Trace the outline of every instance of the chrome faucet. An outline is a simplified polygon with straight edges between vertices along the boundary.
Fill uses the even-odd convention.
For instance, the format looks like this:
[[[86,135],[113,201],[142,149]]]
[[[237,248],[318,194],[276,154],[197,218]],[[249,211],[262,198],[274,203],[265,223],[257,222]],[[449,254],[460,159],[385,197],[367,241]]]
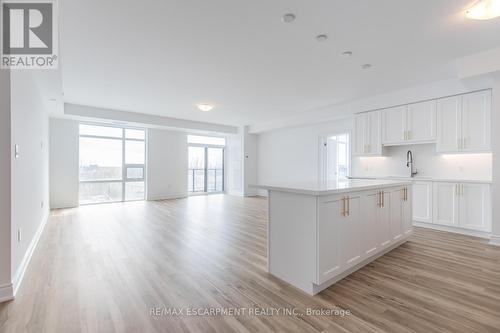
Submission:
[[[410,175],[410,177],[413,177],[418,173],[416,169],[414,169],[413,156],[411,150],[408,150],[407,154],[407,158],[406,165],[409,169]]]

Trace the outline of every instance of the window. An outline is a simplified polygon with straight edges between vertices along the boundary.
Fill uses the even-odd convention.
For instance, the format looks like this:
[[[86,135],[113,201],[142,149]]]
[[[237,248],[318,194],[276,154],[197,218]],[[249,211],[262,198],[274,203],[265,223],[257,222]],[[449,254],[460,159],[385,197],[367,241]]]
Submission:
[[[188,135],[188,156],[189,160],[188,167],[188,191],[192,193],[224,192],[224,160],[225,138],[215,137],[194,136]]]
[[[345,179],[349,176],[350,170],[350,133],[341,133],[339,134],[323,137],[321,141],[321,157],[322,161],[320,164],[320,181],[333,181]]]
[[[138,200],[144,200],[145,194],[145,130],[82,124],[80,124],[80,159],[79,163],[80,191],[80,204],[88,204],[110,202]]]

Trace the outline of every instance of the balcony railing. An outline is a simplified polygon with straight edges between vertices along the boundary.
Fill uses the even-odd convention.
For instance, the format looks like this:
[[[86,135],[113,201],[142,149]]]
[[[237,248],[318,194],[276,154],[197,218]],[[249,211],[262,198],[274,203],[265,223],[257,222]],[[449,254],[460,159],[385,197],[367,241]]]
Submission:
[[[206,169],[206,182],[205,179],[205,169],[199,168],[191,169],[191,167],[188,171],[188,192],[220,192],[224,191],[224,173],[222,168],[212,168]]]

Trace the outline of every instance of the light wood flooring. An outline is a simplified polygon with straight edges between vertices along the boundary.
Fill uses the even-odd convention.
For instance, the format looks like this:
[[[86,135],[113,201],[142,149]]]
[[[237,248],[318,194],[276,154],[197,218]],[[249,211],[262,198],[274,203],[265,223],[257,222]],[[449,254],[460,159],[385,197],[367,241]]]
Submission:
[[[90,206],[53,212],[39,243],[15,301],[0,304],[0,332],[297,332],[500,332],[500,248],[491,246],[483,239],[418,228],[408,242],[312,298],[266,273],[266,245],[267,201],[261,198],[244,198],[221,195],[212,195],[157,202],[140,202]],[[187,316],[186,309],[241,309],[262,309],[258,316],[241,315]],[[307,308],[318,309],[350,310],[351,314],[343,316],[323,315],[307,316]],[[271,309],[287,309],[292,315],[267,315],[261,311]],[[185,312],[177,316],[165,313],[170,306]],[[150,315],[153,308],[161,315]]]

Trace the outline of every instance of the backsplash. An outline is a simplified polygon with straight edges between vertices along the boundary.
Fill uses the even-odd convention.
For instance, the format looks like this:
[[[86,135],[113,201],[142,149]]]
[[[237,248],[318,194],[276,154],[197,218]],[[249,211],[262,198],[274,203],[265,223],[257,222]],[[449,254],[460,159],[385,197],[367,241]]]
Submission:
[[[352,176],[409,176],[409,172],[406,166],[406,154],[409,149],[413,152],[414,165],[418,172],[417,176],[445,179],[461,179],[490,181],[492,178],[492,157],[491,153],[458,154],[444,154],[436,153],[435,144],[424,144],[420,145],[416,145],[384,147],[384,157],[353,157],[351,173]]]

